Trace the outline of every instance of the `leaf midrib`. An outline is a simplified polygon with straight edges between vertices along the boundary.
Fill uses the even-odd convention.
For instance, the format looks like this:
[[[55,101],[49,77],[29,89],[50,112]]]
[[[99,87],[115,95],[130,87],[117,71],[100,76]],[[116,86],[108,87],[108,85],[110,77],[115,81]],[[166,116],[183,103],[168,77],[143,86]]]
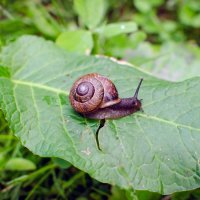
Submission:
[[[24,81],[18,80],[11,80],[12,82],[17,84],[24,85],[32,87],[37,87],[35,88],[43,89],[53,92],[60,94],[69,95],[69,92],[59,89],[45,85],[35,83],[31,82]]]
[[[69,95],[69,92],[67,91],[63,91],[63,90],[52,87],[45,85],[35,83],[26,81],[18,80],[12,80],[13,83],[17,84],[24,85],[32,87],[35,87],[40,89],[44,89],[49,91],[54,92],[58,94],[63,94],[67,96]],[[171,125],[177,127],[181,127],[186,128],[192,130],[199,131],[200,133],[200,128],[197,128],[190,126],[182,124],[176,123],[174,121],[170,121],[165,119],[150,115],[140,113],[136,113],[135,116],[138,116],[149,119],[156,121],[157,121]]]

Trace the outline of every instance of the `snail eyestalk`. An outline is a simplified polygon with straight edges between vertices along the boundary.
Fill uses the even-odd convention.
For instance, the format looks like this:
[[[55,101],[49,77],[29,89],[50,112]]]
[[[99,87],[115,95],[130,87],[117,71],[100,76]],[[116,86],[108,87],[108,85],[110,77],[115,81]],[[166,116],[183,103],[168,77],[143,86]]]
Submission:
[[[136,90],[134,96],[135,99],[137,99],[140,88],[141,84],[142,84],[143,78],[141,78]]]

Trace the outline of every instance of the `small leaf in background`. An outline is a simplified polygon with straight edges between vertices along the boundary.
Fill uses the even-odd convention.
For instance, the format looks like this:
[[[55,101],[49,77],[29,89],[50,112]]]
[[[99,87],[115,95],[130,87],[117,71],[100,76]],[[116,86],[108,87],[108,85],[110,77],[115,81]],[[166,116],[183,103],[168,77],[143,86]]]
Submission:
[[[108,199],[111,200],[123,200],[121,199],[126,200],[127,200],[126,195],[126,191],[116,186],[112,186],[111,193],[112,191],[112,196]]]
[[[161,200],[161,195],[160,194],[147,191],[143,190],[145,191],[136,191],[135,194],[138,198],[138,200]]]
[[[91,51],[93,47],[93,40],[91,32],[83,30],[77,30],[75,31],[69,31],[61,33],[58,37],[56,41],[56,44],[61,47],[70,52],[80,53],[88,55]]]
[[[181,22],[186,25],[191,26],[198,28],[200,27],[200,1],[196,1],[193,0],[189,1],[184,1],[184,3],[180,4],[179,13],[178,11],[179,17]]]
[[[2,46],[3,44],[3,40],[5,43],[5,40],[9,41],[13,41],[14,40],[22,35],[27,34],[34,34],[34,33],[36,30],[37,29],[33,26],[27,26],[23,20],[19,20],[17,17],[16,19],[8,20],[9,19],[0,20],[0,44],[2,39]],[[1,47],[1,43],[0,45]]]
[[[142,12],[147,13],[145,12],[150,12],[154,6],[155,7],[160,5],[165,1],[163,0],[134,0],[133,2],[137,9],[141,11]]]
[[[27,5],[28,11],[29,9],[30,16],[33,22],[38,29],[39,30],[45,35],[50,37],[55,38],[60,33],[62,29],[52,16],[48,13],[46,9],[44,9],[44,7],[39,4],[35,4],[34,2],[28,1]]]
[[[133,18],[136,23],[140,26],[143,31],[150,35],[150,34],[157,35],[157,36],[159,39],[158,40],[164,41],[168,40],[173,40],[177,42],[182,41],[186,38],[185,37],[181,31],[178,29],[180,29],[178,24],[174,21],[166,19],[164,21],[159,18],[154,10],[151,10],[151,11],[144,14],[142,13],[135,13]]]
[[[119,34],[126,33],[131,33],[137,31],[137,24],[133,22],[118,22],[120,23],[115,23],[104,25],[106,26],[100,27],[97,31],[101,33],[103,33],[101,34],[108,38],[119,35]]]
[[[66,160],[59,158],[52,158],[52,159],[56,165],[57,164],[60,168],[66,169],[70,167],[71,165],[72,164],[66,161]]]
[[[107,39],[106,38],[104,46],[105,48],[105,54],[111,56],[118,57],[116,58],[122,59],[126,57],[129,53],[130,49],[132,51],[142,42],[146,39],[146,35],[145,33],[141,31],[138,31],[129,35],[125,34],[121,34]]]
[[[23,171],[34,170],[36,169],[36,165],[31,161],[23,158],[12,158],[5,164],[5,168],[6,170],[17,171]]]
[[[98,26],[103,19],[106,11],[107,3],[106,5],[106,0],[74,0],[74,6],[75,10],[79,16],[79,20],[81,20],[83,24],[87,26],[89,29],[93,29]]]

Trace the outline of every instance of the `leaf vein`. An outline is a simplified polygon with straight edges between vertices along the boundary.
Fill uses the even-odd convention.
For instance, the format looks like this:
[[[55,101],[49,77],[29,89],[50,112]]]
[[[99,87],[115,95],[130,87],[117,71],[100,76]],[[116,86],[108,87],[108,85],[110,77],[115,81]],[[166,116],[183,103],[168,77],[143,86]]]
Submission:
[[[41,89],[45,89],[45,90],[54,92],[58,94],[61,94],[68,95],[70,94],[66,91],[59,89],[55,88],[45,85],[37,83],[30,82],[18,80],[12,80],[13,83],[21,85],[25,85],[31,87],[35,87]]]
[[[33,103],[34,106],[36,111],[36,116],[38,117],[36,117],[39,130],[39,132],[42,137],[43,141],[45,140],[44,135],[43,135],[41,130],[40,119],[39,121],[40,118],[39,113],[39,109],[37,105],[35,97],[33,88],[31,86],[30,89],[31,87],[31,92]]]
[[[139,116],[145,118],[157,121],[171,125],[177,127],[181,127],[196,131],[199,131],[200,133],[200,128],[197,128],[190,126],[178,123],[176,123],[173,121],[168,120],[161,118],[151,115],[146,114],[136,113],[135,116]]]

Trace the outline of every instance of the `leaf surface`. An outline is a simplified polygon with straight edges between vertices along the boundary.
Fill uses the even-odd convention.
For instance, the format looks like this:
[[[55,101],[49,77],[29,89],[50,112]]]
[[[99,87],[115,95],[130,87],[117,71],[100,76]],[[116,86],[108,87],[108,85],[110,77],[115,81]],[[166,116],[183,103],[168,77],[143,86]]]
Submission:
[[[157,79],[131,66],[118,63],[104,57],[78,56],[67,53],[52,43],[36,37],[25,36],[4,48],[0,56],[0,66],[4,66],[0,73],[0,106],[5,114],[11,128],[24,145],[36,154],[42,156],[57,157],[65,160],[85,171],[98,180],[125,188],[132,187],[137,190],[148,190],[165,194],[178,191],[194,189],[200,186],[200,122],[200,92],[200,78],[195,78],[177,83],[173,83]],[[73,82],[80,76],[92,72],[97,72],[110,78],[115,84],[118,89],[120,97],[129,97],[133,94],[140,78],[144,77],[144,81],[140,91],[139,97],[143,99],[143,106],[144,112],[138,112],[130,116],[115,120],[107,120],[106,124],[100,131],[99,138],[102,152],[97,149],[95,138],[95,132],[98,126],[98,120],[88,120],[75,113],[69,104],[68,95]]]

